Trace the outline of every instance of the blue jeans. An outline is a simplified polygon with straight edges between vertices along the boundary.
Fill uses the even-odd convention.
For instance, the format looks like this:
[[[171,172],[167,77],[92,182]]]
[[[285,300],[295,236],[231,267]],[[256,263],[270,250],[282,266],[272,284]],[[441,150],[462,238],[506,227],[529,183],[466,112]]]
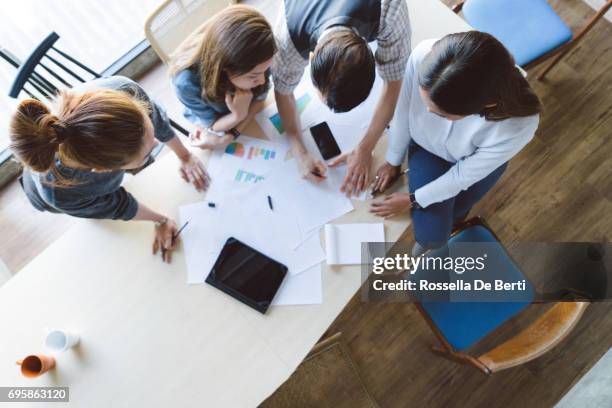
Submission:
[[[412,211],[412,216],[415,239],[422,246],[427,249],[441,247],[446,243],[454,226],[465,219],[474,205],[489,191],[501,176],[507,167],[506,162],[490,174],[456,196],[441,202],[432,204],[423,210],[416,209]],[[409,191],[413,193],[419,188],[438,178],[449,170],[454,164],[447,161],[429,152],[415,143],[410,144],[408,163],[410,168],[409,177]]]

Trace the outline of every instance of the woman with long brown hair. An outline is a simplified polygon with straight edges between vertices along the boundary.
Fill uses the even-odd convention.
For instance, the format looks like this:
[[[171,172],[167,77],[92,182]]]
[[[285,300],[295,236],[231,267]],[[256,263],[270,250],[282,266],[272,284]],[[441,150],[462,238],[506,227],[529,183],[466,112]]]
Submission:
[[[380,216],[389,217],[411,208],[416,244],[412,254],[422,253],[425,249],[443,246],[447,241],[454,225],[464,220],[473,206],[488,192],[502,175],[509,161],[533,138],[539,123],[540,102],[506,48],[491,35],[475,31],[447,35],[439,40],[427,40],[416,46],[411,55],[394,120],[391,125],[386,161],[379,169],[372,189],[383,191],[399,177],[401,163],[408,155],[409,192],[391,194],[373,203],[371,211]]]
[[[177,229],[175,221],[139,202],[121,186],[125,171],[138,170],[152,161],[151,153],[159,142],[165,143],[181,159],[180,173],[184,180],[192,182],[198,191],[206,189],[210,180],[201,162],[185,148],[172,129],[164,111],[147,97],[146,93],[134,82],[123,76],[98,79],[60,94],[52,110],[38,100],[28,99],[21,102],[12,117],[10,127],[11,149],[26,166],[21,180],[25,193],[34,207],[39,210],[85,218],[135,220],[146,220],[155,222],[153,253],[161,249],[163,261],[168,262],[175,243],[172,238]]]
[[[170,71],[178,98],[185,107],[185,115],[196,127],[191,135],[192,145],[204,148],[223,148],[237,136],[242,124],[246,123],[259,108],[257,102],[265,99],[269,86],[269,70],[276,47],[271,27],[265,18],[254,8],[242,5],[234,5],[223,10],[208,21],[197,31],[184,41],[172,57]]]

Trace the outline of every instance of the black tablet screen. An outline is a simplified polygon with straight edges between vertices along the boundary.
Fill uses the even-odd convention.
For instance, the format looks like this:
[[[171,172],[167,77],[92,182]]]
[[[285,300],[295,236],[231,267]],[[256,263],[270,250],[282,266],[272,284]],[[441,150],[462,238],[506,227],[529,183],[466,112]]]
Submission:
[[[234,238],[229,238],[222,250],[206,281],[210,284],[263,313],[267,310],[283,280],[287,271],[287,267],[248,246]]]

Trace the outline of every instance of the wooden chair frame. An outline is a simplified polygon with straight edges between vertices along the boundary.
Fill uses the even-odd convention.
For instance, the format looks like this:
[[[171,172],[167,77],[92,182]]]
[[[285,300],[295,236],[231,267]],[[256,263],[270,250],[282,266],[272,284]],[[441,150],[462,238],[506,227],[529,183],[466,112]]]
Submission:
[[[608,10],[612,8],[612,0],[607,0],[605,4],[597,11],[587,23],[578,33],[573,35],[570,41],[542,55],[524,66],[523,69],[529,69],[540,64],[551,57],[556,56],[536,77],[539,80],[543,80],[553,67],[566,55],[572,50],[593,27],[606,13]],[[468,0],[461,0],[452,6],[452,10],[456,13],[461,12],[465,3]]]
[[[156,18],[162,13],[163,13],[170,4],[177,4],[175,0],[163,0],[156,8],[146,19],[144,26],[145,37],[151,46],[163,63],[168,64],[171,58],[171,57],[160,44],[157,37],[152,29],[153,24]],[[240,0],[227,0],[227,5],[238,4]],[[194,32],[202,27],[195,27]]]
[[[525,329],[505,342],[477,357],[463,351],[455,350],[419,302],[413,303],[431,329],[439,343],[431,346],[432,352],[456,362],[472,366],[487,375],[508,368],[523,364],[540,356],[559,344],[573,329],[578,322],[589,303],[585,302],[559,302]],[[453,230],[451,237],[469,227],[476,225],[481,225],[489,230],[496,240],[500,241],[495,233],[481,217],[475,217],[461,224]],[[546,328],[550,320],[555,321],[563,321],[557,330],[547,332]]]
[[[68,54],[55,47],[55,43],[59,40],[60,36],[56,32],[51,32],[30,54],[23,62],[16,61],[11,55],[0,51],[0,56],[18,70],[9,92],[9,96],[17,99],[22,91],[30,97],[39,100],[44,99],[50,102],[60,91],[49,79],[53,78],[67,88],[72,88],[74,84],[67,81],[68,76],[77,83],[83,83],[88,81],[81,76],[84,72],[90,75],[95,79],[103,76]],[[189,132],[169,117],[170,125],[181,134],[188,136]],[[56,68],[68,75],[64,78],[56,72]],[[55,56],[49,55],[50,50],[54,50]],[[79,68],[80,72],[75,72],[75,68]],[[43,58],[50,61],[43,62]],[[40,73],[35,70],[41,68]],[[59,57],[64,58],[62,62]],[[43,74],[48,75],[47,79]],[[30,89],[25,87],[30,85]],[[71,68],[68,63],[72,64]]]

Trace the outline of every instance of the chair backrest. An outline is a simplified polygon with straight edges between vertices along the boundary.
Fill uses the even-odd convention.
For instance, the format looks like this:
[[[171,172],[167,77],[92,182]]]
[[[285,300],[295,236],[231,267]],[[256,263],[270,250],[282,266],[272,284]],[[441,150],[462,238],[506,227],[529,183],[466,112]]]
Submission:
[[[163,62],[168,64],[171,55],[184,40],[212,16],[226,7],[231,3],[229,0],[165,0],[149,17],[145,23],[145,35],[152,47]]]
[[[582,316],[589,303],[585,302],[561,302],[556,304],[523,331],[477,358],[492,372],[495,372],[522,364],[535,359],[553,348],[570,334]]]
[[[98,73],[54,46],[60,36],[53,31],[36,47],[23,63],[19,64],[9,56],[2,55],[2,57],[19,70],[9,90],[9,96],[16,99],[22,91],[30,97],[41,100],[50,99],[62,89],[69,88],[92,79],[102,77]]]

